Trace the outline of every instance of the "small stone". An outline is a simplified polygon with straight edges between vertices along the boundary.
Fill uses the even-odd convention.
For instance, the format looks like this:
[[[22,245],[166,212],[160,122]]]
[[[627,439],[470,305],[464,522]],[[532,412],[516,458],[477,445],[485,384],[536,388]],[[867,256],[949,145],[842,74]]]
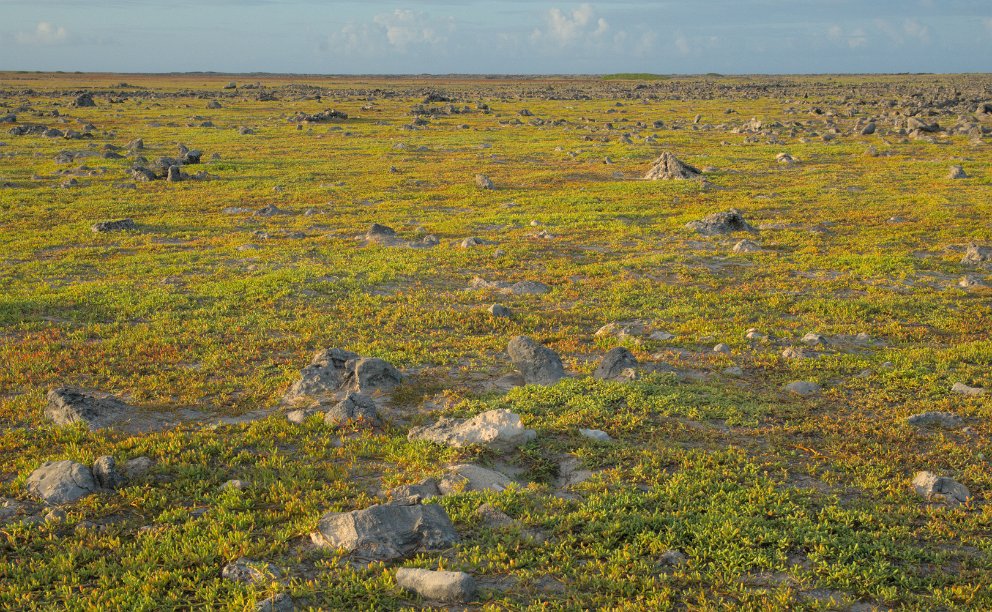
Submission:
[[[113,490],[125,485],[125,477],[118,471],[114,457],[108,455],[99,457],[94,463],[92,470],[93,475],[98,485],[104,489]]]
[[[952,429],[963,426],[963,420],[958,416],[952,413],[946,412],[933,411],[912,415],[906,420],[910,426]]]
[[[342,400],[325,413],[324,424],[335,426],[340,426],[353,421],[361,421],[374,426],[380,423],[377,406],[370,396],[359,393],[350,393]]]
[[[759,252],[762,250],[759,244],[751,240],[743,239],[734,246],[733,251],[735,253],[744,253]]]
[[[145,475],[153,466],[155,462],[150,458],[145,456],[141,456],[129,460],[124,463],[123,472],[126,478],[131,479],[136,479]]]
[[[492,180],[487,176],[482,174],[478,174],[475,178],[476,185],[479,189],[486,190],[494,190],[495,186]]]
[[[433,479],[426,479],[420,483],[403,485],[391,489],[387,494],[392,503],[404,504],[405,505],[418,504],[427,499],[434,497],[438,497],[442,494],[439,488],[437,481]]]
[[[731,348],[729,345],[722,343],[715,345],[712,349],[714,353],[727,354],[732,353]]]
[[[288,412],[286,415],[288,421],[295,424],[302,424],[311,416],[317,413],[318,411],[314,409],[298,409]]]
[[[767,339],[767,335],[762,333],[755,328],[751,328],[746,331],[745,338],[749,340],[758,341]]]
[[[462,572],[436,571],[413,568],[399,568],[396,573],[397,586],[417,593],[426,599],[449,602],[464,602],[471,601],[475,596],[477,589],[475,581],[469,574]]]
[[[109,221],[104,221],[96,223],[91,227],[92,231],[96,233],[103,233],[119,231],[136,231],[137,227],[135,223],[132,219],[126,218],[122,219]]]
[[[491,315],[498,318],[508,318],[512,316],[512,312],[509,308],[499,304],[492,304],[488,310]]]
[[[742,368],[738,366],[731,366],[726,368],[722,371],[725,375],[737,377],[740,377],[744,375],[744,372]]]
[[[485,525],[491,528],[500,528],[512,525],[516,522],[512,518],[502,511],[488,503],[484,503],[476,510],[475,514],[480,517]]]
[[[966,264],[974,264],[992,261],[992,246],[984,246],[974,243],[970,243],[963,258],[961,263]]]
[[[608,442],[612,441],[611,435],[603,431],[595,429],[578,429],[581,436],[600,442]]]
[[[283,593],[279,593],[258,602],[255,607],[255,612],[293,612],[294,608],[294,603],[291,597],[287,594]]]
[[[912,482],[913,489],[918,494],[928,499],[940,501],[953,505],[969,501],[971,494],[967,487],[948,477],[940,477],[930,472],[922,471],[916,474]]]
[[[668,550],[661,554],[659,561],[662,565],[671,566],[681,566],[688,562],[688,557],[680,551],[672,549],[673,550]]]
[[[515,283],[509,287],[509,292],[514,295],[541,295],[549,293],[552,289],[547,285],[537,281],[530,281],[529,280]]]
[[[251,485],[247,482],[242,480],[236,479],[231,479],[222,484],[218,489],[222,491],[231,490],[243,491],[248,489]]]
[[[811,356],[806,350],[800,347],[788,347],[782,351],[782,357],[786,359],[805,359]]]
[[[232,581],[255,585],[260,585],[280,576],[278,569],[274,565],[263,562],[258,562],[245,558],[240,558],[226,565],[222,570],[222,578]]]
[[[512,484],[512,480],[502,473],[475,465],[469,464],[462,464],[451,467],[438,484],[438,488],[443,495],[448,495],[461,492],[484,491],[490,491],[501,492]]]
[[[967,396],[974,397],[985,395],[986,391],[984,388],[978,387],[973,387],[960,382],[955,382],[951,388],[952,392]]]
[[[627,349],[623,347],[616,347],[608,352],[603,358],[594,373],[594,378],[601,380],[614,380],[621,376],[626,369],[635,368],[639,365],[635,356]]]
[[[786,384],[785,390],[791,393],[803,396],[807,396],[815,394],[821,390],[820,386],[814,383],[805,381],[797,381]]]
[[[803,336],[802,342],[808,345],[826,345],[827,341],[825,337],[821,335],[816,333],[810,332]]]
[[[948,175],[948,179],[962,179],[969,178],[961,165],[955,165],[950,168]]]

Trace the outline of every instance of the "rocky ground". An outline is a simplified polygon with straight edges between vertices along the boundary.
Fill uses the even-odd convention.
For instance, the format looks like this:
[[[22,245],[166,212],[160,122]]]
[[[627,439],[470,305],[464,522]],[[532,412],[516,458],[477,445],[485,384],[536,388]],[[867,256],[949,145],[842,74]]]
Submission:
[[[644,609],[987,609],[992,607],[990,405],[992,350],[992,77],[980,76],[433,79],[96,75],[0,73],[0,582],[0,607],[7,609]]]

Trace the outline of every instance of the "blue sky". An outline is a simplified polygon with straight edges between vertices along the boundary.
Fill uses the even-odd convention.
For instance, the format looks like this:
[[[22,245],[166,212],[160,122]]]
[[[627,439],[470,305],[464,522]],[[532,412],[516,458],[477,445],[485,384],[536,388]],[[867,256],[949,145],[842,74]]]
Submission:
[[[236,72],[255,71],[311,73],[564,73],[645,72],[668,73],[945,72],[992,72],[992,0],[700,0],[664,1],[608,0],[585,2],[530,0],[489,1],[425,0],[410,2],[319,0],[0,0],[0,69],[146,72],[207,70]]]

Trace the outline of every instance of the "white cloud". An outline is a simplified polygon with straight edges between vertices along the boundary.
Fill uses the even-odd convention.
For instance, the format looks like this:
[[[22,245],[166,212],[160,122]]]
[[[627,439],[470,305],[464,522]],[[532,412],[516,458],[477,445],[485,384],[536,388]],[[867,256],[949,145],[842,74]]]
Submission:
[[[452,17],[434,22],[426,14],[406,9],[397,9],[392,12],[376,15],[372,21],[384,30],[386,38],[390,45],[398,49],[404,50],[409,46],[415,44],[427,44],[432,45],[444,43],[447,39],[446,32],[454,31],[454,21]]]
[[[880,19],[875,20],[875,26],[895,43],[901,45],[909,42],[913,42],[923,44],[928,44],[931,42],[930,31],[930,27],[922,23],[915,19],[907,18],[898,25],[886,20]]]
[[[15,39],[17,43],[25,45],[49,45],[58,44],[65,41],[68,37],[68,31],[62,26],[56,26],[49,22],[42,21],[38,23],[33,32],[16,32]]]
[[[534,42],[547,41],[562,48],[585,41],[598,41],[603,39],[610,30],[610,25],[604,18],[596,16],[596,12],[591,4],[585,3],[569,13],[556,7],[549,10],[546,17],[547,25],[545,29],[535,29],[531,37]]]
[[[692,50],[688,39],[680,30],[675,34],[674,44],[678,52],[682,55],[689,55]]]
[[[914,19],[906,19],[903,24],[903,30],[909,37],[928,44],[930,41],[930,31],[929,27]]]
[[[328,36],[326,47],[332,49],[336,52],[355,55],[374,56],[394,52],[406,53],[411,47],[424,46],[434,47],[447,43],[449,35],[457,29],[452,16],[434,20],[426,13],[404,9],[397,9],[391,12],[379,14],[373,17],[371,22],[361,23],[350,23]]]
[[[845,45],[852,49],[863,47],[868,43],[868,37],[864,29],[859,27],[852,30],[846,30],[838,24],[832,24],[827,31],[827,37],[832,41],[838,44]]]

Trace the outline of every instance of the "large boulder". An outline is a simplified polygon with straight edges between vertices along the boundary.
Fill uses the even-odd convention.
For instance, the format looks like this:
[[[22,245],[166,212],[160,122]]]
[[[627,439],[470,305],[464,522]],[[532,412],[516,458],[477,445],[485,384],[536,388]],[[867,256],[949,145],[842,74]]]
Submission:
[[[476,583],[472,576],[464,572],[437,571],[415,568],[399,568],[396,573],[396,583],[400,587],[417,593],[427,599],[432,600],[451,602],[465,602],[473,599],[477,591]]]
[[[321,400],[330,398],[339,391],[368,394],[391,391],[402,382],[402,376],[396,368],[387,362],[376,358],[363,358],[354,353],[340,349],[332,348],[318,353],[307,367],[301,371],[301,378],[285,393],[284,400],[290,404],[303,400]]]
[[[565,376],[564,370],[560,357],[552,350],[538,343],[526,336],[516,336],[508,343],[508,351],[510,358],[514,365],[521,373],[526,383],[531,384],[551,385],[556,383]]]
[[[27,480],[26,485],[28,492],[37,497],[46,503],[55,505],[71,503],[98,490],[98,486],[89,467],[73,461],[65,460],[64,461],[46,462],[31,473]]]
[[[459,448],[474,445],[481,445],[497,451],[509,451],[535,438],[536,431],[524,428],[518,415],[506,410],[491,410],[467,419],[442,418],[436,423],[430,426],[414,427],[407,436],[410,441],[424,440]]]
[[[376,358],[360,358],[348,364],[348,373],[345,383],[347,390],[360,393],[389,392],[402,383],[402,376],[398,370],[386,361]]]
[[[420,551],[446,549],[455,544],[459,538],[445,510],[437,504],[413,505],[386,504],[373,506],[367,509],[348,512],[329,512],[319,520],[317,531],[311,534],[312,541],[319,547],[343,549],[379,560],[388,560],[405,557]]]
[[[47,403],[44,413],[46,417],[58,425],[69,425],[81,422],[91,429],[105,427],[124,416],[131,410],[130,406],[109,395],[103,394],[97,395],[76,388],[64,386],[50,390],[47,396]]]
[[[695,178],[701,175],[700,170],[683,162],[670,152],[665,151],[654,163],[652,167],[644,177],[648,180],[682,180]]]
[[[616,347],[608,352],[601,361],[594,373],[594,377],[603,380],[610,380],[617,379],[623,376],[626,370],[638,367],[638,362],[635,356],[627,349],[623,347]]]
[[[308,366],[301,371],[301,377],[285,394],[286,401],[292,402],[302,398],[317,398],[334,393],[342,386],[347,375],[347,368],[348,362],[358,358],[357,354],[337,348],[332,348],[317,353]]]
[[[76,107],[95,107],[96,105],[94,99],[90,93],[83,93],[76,97],[71,104],[71,106]]]

